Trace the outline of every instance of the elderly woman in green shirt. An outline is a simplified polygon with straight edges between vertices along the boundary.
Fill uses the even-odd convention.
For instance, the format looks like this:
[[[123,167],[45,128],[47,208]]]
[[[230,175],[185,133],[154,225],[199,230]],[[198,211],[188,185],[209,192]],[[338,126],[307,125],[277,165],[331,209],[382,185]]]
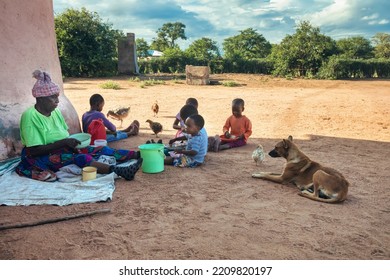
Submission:
[[[42,181],[54,181],[57,179],[55,173],[62,167],[71,164],[75,164],[80,167],[91,166],[97,167],[97,173],[107,174],[113,172],[127,180],[132,180],[142,163],[142,159],[139,152],[126,150],[117,150],[106,147],[98,147],[88,146],[82,149],[75,149],[80,142],[73,138],[68,138],[69,134],[67,125],[58,107],[60,90],[57,84],[52,82],[48,73],[37,70],[32,74],[37,80],[32,90],[32,94],[36,99],[36,104],[25,111],[22,115],[20,123],[20,132],[22,144],[24,145],[21,156],[21,163],[17,166],[16,171],[19,175]],[[96,161],[102,155],[114,156],[118,162],[123,162],[132,159],[137,159],[125,167],[113,166]]]

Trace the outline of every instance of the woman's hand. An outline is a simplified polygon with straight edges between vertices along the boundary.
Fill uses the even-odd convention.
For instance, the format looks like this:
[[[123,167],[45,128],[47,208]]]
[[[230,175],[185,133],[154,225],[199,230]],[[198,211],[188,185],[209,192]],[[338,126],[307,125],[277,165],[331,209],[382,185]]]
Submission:
[[[66,138],[60,141],[63,141],[63,145],[68,147],[72,149],[75,149],[76,146],[82,143],[78,140],[74,138]]]
[[[59,141],[62,141],[63,146],[70,149],[74,153],[79,153],[77,149],[76,148],[77,144],[78,145],[82,143],[78,140],[74,138],[66,138]]]
[[[41,145],[29,147],[26,147],[26,149],[28,156],[32,156],[33,157],[38,156],[47,155],[56,150],[63,148],[67,148],[73,152],[78,154],[78,150],[76,148],[77,145],[82,143],[78,140],[73,138],[67,138],[60,140],[50,144],[45,145]]]
[[[231,138],[231,133],[230,135],[229,131],[226,131],[224,134],[224,135],[227,139]]]

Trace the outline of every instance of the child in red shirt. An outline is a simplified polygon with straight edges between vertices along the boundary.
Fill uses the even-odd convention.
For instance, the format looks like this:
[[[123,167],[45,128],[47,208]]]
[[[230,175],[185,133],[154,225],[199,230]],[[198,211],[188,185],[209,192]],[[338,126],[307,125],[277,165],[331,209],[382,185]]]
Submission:
[[[245,104],[243,99],[237,98],[232,101],[232,115],[227,119],[223,128],[223,135],[219,136],[211,137],[209,139],[209,150],[216,152],[223,150],[242,146],[246,145],[248,139],[252,133],[252,125],[250,120],[246,116],[241,114],[243,113]]]

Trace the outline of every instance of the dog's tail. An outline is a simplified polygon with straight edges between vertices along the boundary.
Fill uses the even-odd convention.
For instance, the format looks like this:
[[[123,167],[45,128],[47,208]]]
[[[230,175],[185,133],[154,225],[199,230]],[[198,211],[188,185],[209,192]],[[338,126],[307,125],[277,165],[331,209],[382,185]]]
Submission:
[[[333,197],[327,198],[318,197],[314,196],[310,193],[307,193],[303,191],[298,193],[299,195],[310,199],[313,200],[326,203],[339,203],[344,201],[346,199],[339,194]]]

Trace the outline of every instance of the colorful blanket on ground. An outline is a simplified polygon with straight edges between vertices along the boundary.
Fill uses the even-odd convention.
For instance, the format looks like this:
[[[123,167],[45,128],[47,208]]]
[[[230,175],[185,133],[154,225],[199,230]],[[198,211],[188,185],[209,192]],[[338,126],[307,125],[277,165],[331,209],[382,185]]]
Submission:
[[[19,176],[14,170],[20,160],[14,159],[0,164],[0,205],[18,206],[37,205],[49,204],[62,206],[79,203],[87,203],[111,200],[115,187],[114,181],[115,175],[114,173],[109,174],[90,181],[84,182],[81,181],[68,183],[56,182],[42,182]]]

